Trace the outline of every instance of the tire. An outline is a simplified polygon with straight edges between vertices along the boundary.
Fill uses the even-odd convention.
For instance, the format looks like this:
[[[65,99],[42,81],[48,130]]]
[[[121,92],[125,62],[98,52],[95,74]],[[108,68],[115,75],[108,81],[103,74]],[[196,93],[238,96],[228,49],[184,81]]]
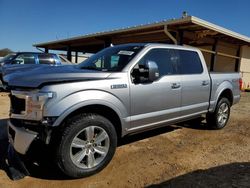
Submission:
[[[207,119],[207,123],[210,128],[215,129],[221,129],[225,127],[229,119],[230,115],[230,109],[231,105],[228,99],[226,98],[221,98],[217,104],[215,111],[212,113],[208,113],[206,119]]]
[[[56,162],[58,166],[64,174],[73,178],[79,178],[89,176],[94,174],[102,170],[111,160],[115,152],[117,144],[117,136],[116,131],[114,127],[110,121],[104,117],[96,114],[81,114],[76,116],[70,120],[68,125],[63,129],[58,144],[56,151]]]

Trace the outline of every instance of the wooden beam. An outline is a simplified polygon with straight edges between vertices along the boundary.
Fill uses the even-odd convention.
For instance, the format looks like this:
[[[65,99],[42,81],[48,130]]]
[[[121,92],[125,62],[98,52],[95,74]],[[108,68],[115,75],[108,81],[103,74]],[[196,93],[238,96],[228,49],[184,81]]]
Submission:
[[[238,60],[238,57],[235,61],[235,72],[238,72],[239,71],[240,57]],[[240,56],[241,50],[241,46],[239,46],[237,52],[237,54],[235,55]]]
[[[111,45],[111,39],[105,39],[104,42],[104,48],[110,47]]]
[[[69,45],[67,48],[67,59],[70,61],[72,61],[72,54],[71,47]]]
[[[75,55],[75,63],[78,63],[78,52],[76,50]]]
[[[184,32],[182,30],[178,30],[178,34],[177,41],[178,45],[183,45]]]
[[[215,40],[215,42],[212,47],[212,51],[216,53],[212,53],[212,55],[210,63],[210,71],[214,71],[214,66],[217,60],[217,48],[218,40]]]
[[[131,37],[140,36],[152,34],[163,33],[165,32],[161,29],[162,30],[151,31],[145,32],[135,33],[127,34],[123,34],[119,35],[119,38],[127,37]]]

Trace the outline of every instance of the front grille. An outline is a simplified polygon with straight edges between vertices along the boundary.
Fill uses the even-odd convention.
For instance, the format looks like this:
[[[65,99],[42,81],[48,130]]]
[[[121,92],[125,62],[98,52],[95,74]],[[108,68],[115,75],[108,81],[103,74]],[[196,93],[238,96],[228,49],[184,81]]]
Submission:
[[[40,132],[43,127],[41,126],[40,122],[27,120],[16,119],[10,118],[10,122],[16,127],[23,127],[23,128],[31,130],[31,131]]]
[[[11,95],[10,94],[11,108],[11,112],[15,114],[21,114],[22,111],[25,111],[25,99],[21,99],[16,97],[17,96]]]

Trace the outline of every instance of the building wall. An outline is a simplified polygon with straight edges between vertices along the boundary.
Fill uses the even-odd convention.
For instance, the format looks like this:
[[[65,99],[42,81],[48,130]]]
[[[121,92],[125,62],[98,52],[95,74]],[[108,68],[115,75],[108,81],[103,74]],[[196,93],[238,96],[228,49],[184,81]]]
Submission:
[[[212,58],[211,53],[202,51],[206,64],[208,68],[208,70],[210,70],[211,58],[211,56]],[[202,49],[204,49],[212,51],[212,46],[201,46]]]
[[[248,46],[243,46],[241,49],[241,58],[240,65],[241,63],[240,70],[243,82],[243,87],[246,88],[249,86],[250,89],[250,47]]]
[[[214,65],[214,72],[235,72],[235,67],[236,59],[234,58],[226,57],[221,55],[217,55],[217,57],[216,61]],[[217,47],[217,52],[221,52],[222,53],[234,56],[238,55],[237,54],[238,47],[234,45],[228,43],[222,42],[218,42]],[[210,71],[210,66],[212,54],[208,52],[203,52],[204,57],[208,68]],[[212,46],[201,46],[201,48],[212,51]]]
[[[220,55],[218,55],[217,58],[217,60],[214,67],[214,71],[217,72],[233,72],[235,71],[235,67],[236,59],[234,58],[227,57]],[[219,42],[217,46],[217,51],[223,53],[230,55],[236,56],[237,54],[238,46],[227,43]]]

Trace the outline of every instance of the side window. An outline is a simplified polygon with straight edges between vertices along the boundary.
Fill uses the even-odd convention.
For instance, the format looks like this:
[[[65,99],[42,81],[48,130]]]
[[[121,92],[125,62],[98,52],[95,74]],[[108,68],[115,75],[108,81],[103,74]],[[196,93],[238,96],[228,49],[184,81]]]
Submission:
[[[147,61],[154,61],[158,66],[159,72],[161,77],[165,75],[170,75],[177,74],[178,61],[179,59],[175,54],[175,50],[171,49],[152,49],[154,50],[150,50],[139,62],[139,68],[143,68],[143,67]]]
[[[111,56],[111,58],[110,67],[113,68],[118,67],[119,60],[120,56],[116,55],[115,55]]]
[[[31,54],[20,54],[22,55],[18,55],[12,63],[13,64],[35,64],[35,56]]]
[[[53,56],[54,55],[48,54],[38,54],[39,64],[55,64],[55,60]]]
[[[180,73],[183,74],[199,74],[203,72],[203,69],[200,58],[197,52],[185,50],[176,50],[179,55],[180,59]]]

